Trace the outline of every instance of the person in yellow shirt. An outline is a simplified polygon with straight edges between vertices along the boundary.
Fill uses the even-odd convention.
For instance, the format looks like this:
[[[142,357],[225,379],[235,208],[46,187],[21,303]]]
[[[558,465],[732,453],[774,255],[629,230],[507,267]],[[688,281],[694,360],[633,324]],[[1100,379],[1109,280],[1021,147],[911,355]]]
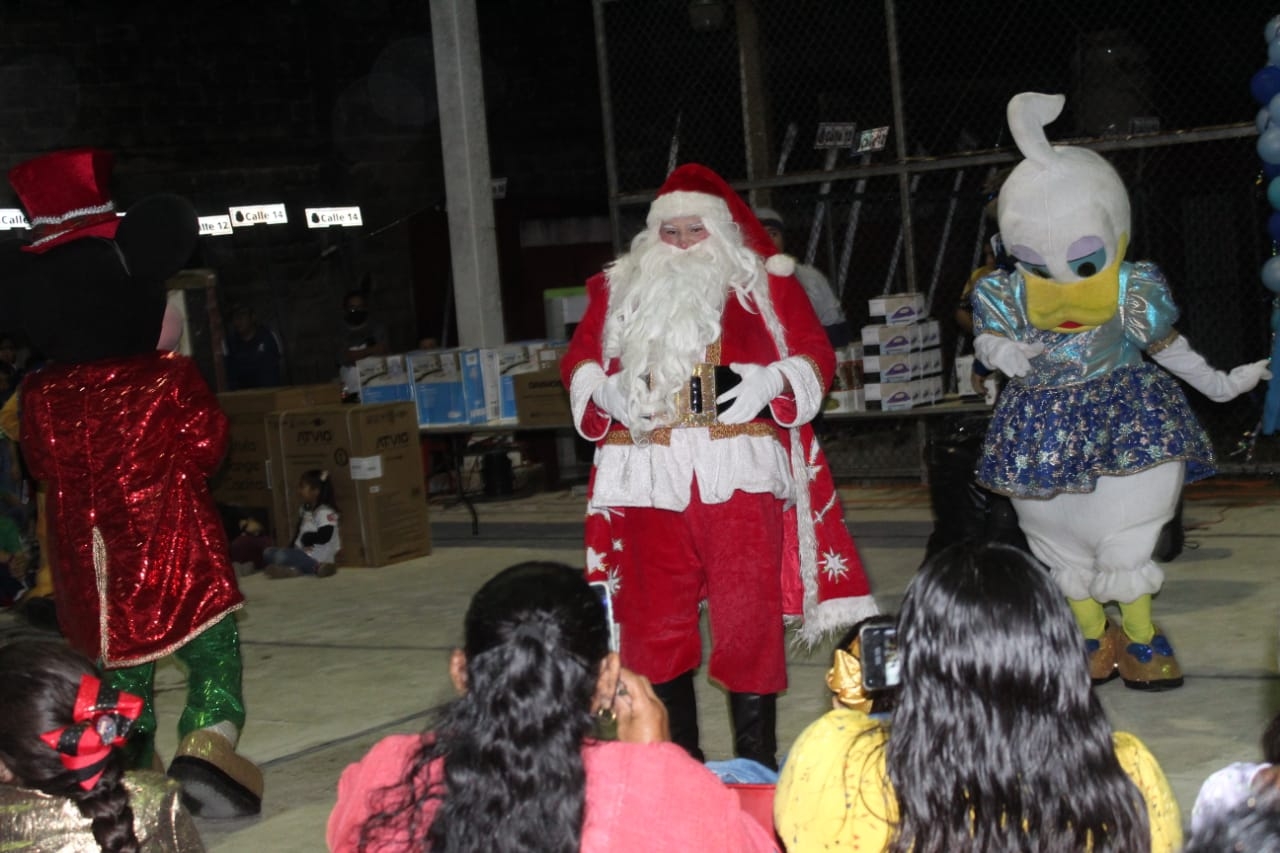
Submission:
[[[1048,574],[1025,552],[1005,545],[964,543],[948,547],[926,562],[909,587],[898,620],[897,652],[901,678],[887,724],[843,704],[809,726],[790,750],[774,798],[776,828],[789,853],[813,851],[983,851],[1062,850],[1173,853],[1182,843],[1180,814],[1170,786],[1154,757],[1133,734],[1113,732],[1091,688],[1084,645],[1071,613]],[[828,680],[837,697],[861,694],[840,682],[862,677],[845,652]]]

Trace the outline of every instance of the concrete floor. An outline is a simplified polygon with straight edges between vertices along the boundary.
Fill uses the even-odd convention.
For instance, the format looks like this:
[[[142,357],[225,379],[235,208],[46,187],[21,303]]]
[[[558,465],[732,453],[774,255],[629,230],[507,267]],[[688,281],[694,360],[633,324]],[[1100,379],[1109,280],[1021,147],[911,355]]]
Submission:
[[[460,637],[461,616],[473,590],[502,567],[531,558],[578,563],[583,499],[567,492],[549,492],[517,500],[479,504],[480,534],[473,537],[464,507],[433,507],[434,553],[428,557],[381,569],[343,569],[334,578],[273,581],[258,575],[242,581],[249,604],[240,615],[249,717],[241,752],[262,764],[267,785],[262,816],[240,821],[200,821],[210,851],[323,851],[324,828],[340,771],[386,734],[420,730],[426,709],[448,698],[447,655]],[[1148,744],[1169,776],[1186,818],[1200,783],[1210,772],[1233,760],[1258,760],[1260,733],[1280,703],[1277,674],[1277,614],[1280,610],[1280,585],[1274,584],[1280,487],[1269,481],[1216,481],[1188,489],[1189,548],[1166,568],[1167,580],[1155,614],[1173,641],[1188,678],[1183,689],[1153,696],[1127,690],[1117,681],[1099,688],[1115,728],[1133,731]],[[931,524],[927,492],[919,485],[844,488],[847,515],[882,610],[893,611],[921,558]],[[785,745],[829,705],[823,679],[830,657],[829,644],[810,655],[790,653],[791,690],[779,701],[779,742]],[[725,698],[704,676],[698,681],[704,746],[710,758],[729,757],[730,747]],[[184,675],[168,661],[158,669],[159,747],[167,757],[176,745],[174,726],[183,700]],[[11,615],[0,616],[0,637],[22,630]]]

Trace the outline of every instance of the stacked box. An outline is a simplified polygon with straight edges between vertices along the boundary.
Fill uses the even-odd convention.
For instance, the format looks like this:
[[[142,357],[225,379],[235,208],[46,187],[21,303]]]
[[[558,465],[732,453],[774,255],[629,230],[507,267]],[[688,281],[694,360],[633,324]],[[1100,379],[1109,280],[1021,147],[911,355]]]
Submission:
[[[864,360],[864,372],[868,382],[902,382],[942,374],[941,350],[938,346],[926,350],[880,355],[866,356]]]
[[[361,403],[402,402],[412,400],[414,395],[413,383],[405,355],[388,355],[384,356],[371,356],[358,360],[355,365],[358,385],[358,395]]]
[[[943,388],[941,376],[936,375],[928,377],[901,382],[878,383],[868,382],[865,387],[866,408],[870,410],[891,411],[909,409],[918,406],[935,404],[943,399]]]
[[[824,413],[841,413],[865,410],[865,404],[863,367],[864,363],[863,350],[860,343],[855,342],[836,350],[836,366],[831,386],[822,406]]]
[[[436,426],[464,424],[468,423],[468,413],[464,395],[459,354],[458,350],[421,350],[408,353],[405,357],[413,386],[413,394],[419,426]]]
[[[560,363],[567,348],[567,344],[558,343],[545,346],[534,353],[538,369],[513,376],[513,388],[519,424],[530,426],[572,426],[573,422],[567,391],[560,378]]]
[[[894,326],[914,324],[925,320],[925,297],[920,293],[890,294],[869,299],[869,313],[871,317],[882,317],[886,325]]]
[[[271,437],[266,424],[267,413],[284,409],[295,409],[318,405],[337,405],[341,403],[341,387],[336,383],[223,392],[217,396],[229,422],[228,452],[223,465],[209,482],[215,502],[226,508],[227,516],[254,517],[261,521],[273,535],[292,526],[280,518],[275,509],[275,493],[279,490],[278,471],[274,471],[270,452]]]
[[[499,422],[509,424],[518,422],[518,415],[515,396],[515,377],[520,374],[537,371],[539,367],[537,353],[548,346],[547,341],[526,341],[506,344],[496,349],[498,362],[499,384]]]
[[[273,459],[278,459],[278,483],[276,510],[278,517],[291,520],[287,530],[275,537],[281,545],[290,544],[300,507],[296,486],[302,473],[311,469],[328,470],[335,491],[342,548],[337,562],[342,565],[375,567],[429,554],[431,549],[427,502],[418,436],[417,412],[412,402],[325,406],[274,412],[266,417],[272,440]]]
[[[887,295],[870,299],[868,304],[870,316],[885,321],[862,327],[861,341],[866,353],[863,364],[866,381],[865,398],[868,409],[896,410],[931,404],[941,399],[942,355],[940,345],[941,332],[939,322],[925,318],[925,296],[919,293]]]
[[[493,348],[469,348],[458,351],[464,406],[466,413],[466,422],[470,424],[481,424],[498,421],[500,417],[500,372],[498,351]]]

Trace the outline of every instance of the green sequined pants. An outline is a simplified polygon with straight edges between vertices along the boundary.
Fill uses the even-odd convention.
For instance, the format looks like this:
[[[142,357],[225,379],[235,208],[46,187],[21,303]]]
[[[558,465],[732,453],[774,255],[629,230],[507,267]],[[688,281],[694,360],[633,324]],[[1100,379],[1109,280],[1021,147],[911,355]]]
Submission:
[[[177,725],[180,741],[192,732],[222,722],[229,722],[239,730],[243,728],[245,715],[242,687],[242,664],[237,626],[233,615],[229,614],[173,652],[188,671],[187,702]],[[143,697],[144,709],[133,729],[130,739],[130,765],[150,768],[154,751],[154,738],[157,726],[153,700],[155,664],[150,662],[141,665],[108,671],[106,675],[111,687]]]

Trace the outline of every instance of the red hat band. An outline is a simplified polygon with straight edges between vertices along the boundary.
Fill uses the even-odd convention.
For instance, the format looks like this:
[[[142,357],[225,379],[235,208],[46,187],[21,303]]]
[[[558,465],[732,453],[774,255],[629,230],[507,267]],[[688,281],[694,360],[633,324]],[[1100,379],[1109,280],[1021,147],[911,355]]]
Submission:
[[[654,227],[663,221],[680,216],[703,216],[722,220],[730,219],[737,224],[743,236],[744,244],[766,260],[777,254],[777,250],[755,214],[742,198],[715,172],[699,164],[685,164],[671,172],[651,206],[647,219],[648,227]]]

